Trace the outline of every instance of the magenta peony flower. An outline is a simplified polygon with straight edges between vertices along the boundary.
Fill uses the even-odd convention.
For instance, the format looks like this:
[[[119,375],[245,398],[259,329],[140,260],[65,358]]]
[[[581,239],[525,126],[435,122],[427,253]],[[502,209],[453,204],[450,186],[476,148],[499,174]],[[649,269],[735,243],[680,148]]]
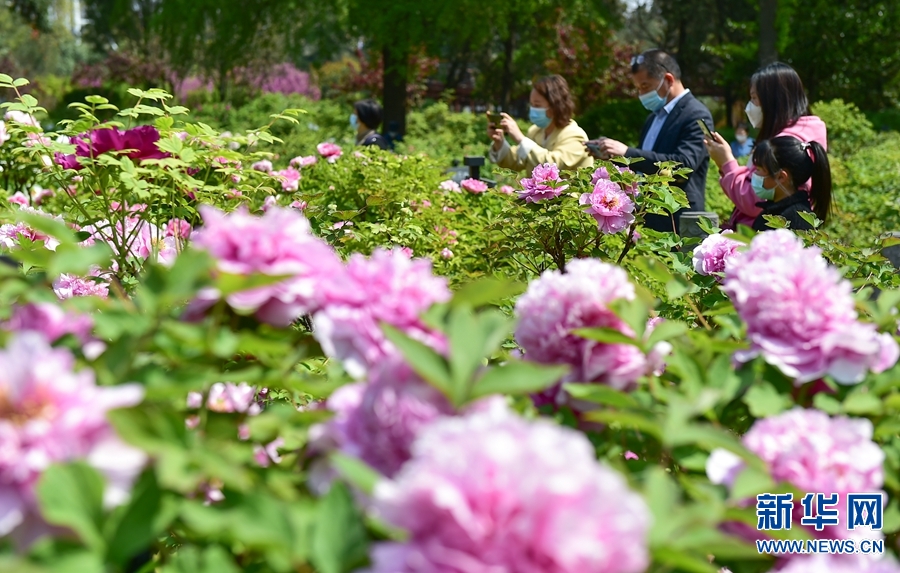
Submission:
[[[320,311],[314,315],[314,334],[327,356],[341,360],[349,374],[359,379],[375,364],[396,353],[396,349],[385,338],[379,326],[379,322],[384,322],[427,344],[439,349],[444,345],[442,337],[428,329],[419,316],[434,304],[447,301],[451,297],[445,278],[432,276],[430,261],[423,259],[412,260],[399,249],[388,250],[376,249],[369,259],[357,253],[352,255],[342,273],[331,273],[331,280],[321,282],[321,293],[324,300]]]
[[[69,274],[61,274],[57,280],[53,282],[53,288],[54,292],[61,301],[76,296],[96,296],[102,298],[107,298],[109,293],[109,284],[101,280],[95,280],[96,275],[87,277],[80,277]]]
[[[635,207],[633,201],[617,184],[601,178],[595,185],[593,192],[582,194],[578,203],[589,206],[584,211],[594,217],[601,232],[608,234],[616,233],[626,229],[635,219],[633,212]]]
[[[500,409],[458,418],[444,418],[425,428],[412,447],[413,456],[392,481],[379,482],[374,493],[374,511],[381,520],[410,533],[407,541],[377,543],[373,548],[371,573],[455,573],[460,571],[570,573],[641,573],[649,564],[647,538],[652,515],[641,497],[629,489],[625,480],[616,472],[596,462],[593,447],[582,434],[543,420],[529,422]]]
[[[293,192],[298,190],[299,182],[301,178],[301,173],[296,169],[290,167],[284,170],[275,171],[271,174],[280,180],[284,191]]]
[[[317,157],[313,155],[309,156],[299,156],[291,159],[290,164],[291,166],[299,168],[310,166],[314,164],[318,161]]]
[[[558,166],[554,164],[545,163],[537,166],[533,169],[531,178],[522,179],[520,183],[524,189],[519,192],[519,198],[532,203],[547,199],[551,199],[559,196],[564,190],[568,188],[568,185],[561,185],[562,181],[560,177]]]
[[[892,555],[868,555],[864,554],[846,555],[815,554],[807,556],[793,556],[784,567],[778,570],[778,573],[900,573],[900,566]]]
[[[760,355],[800,385],[829,374],[841,384],[861,382],[868,370],[878,373],[891,365],[886,362],[898,353],[896,341],[890,336],[880,336],[874,325],[858,321],[850,283],[842,279],[837,269],[829,266],[816,247],[804,249],[799,239],[788,230],[780,229],[756,235],[748,251],[728,258],[723,289],[730,297],[738,313],[747,324],[747,336],[751,344],[750,349],[738,352],[735,357],[741,363]]]
[[[165,236],[170,237],[174,237],[186,240],[190,238],[192,231],[191,225],[185,219],[172,219],[167,223],[165,231]]]
[[[454,414],[454,409],[441,393],[423,381],[402,360],[392,359],[377,365],[371,371],[367,382],[346,385],[335,391],[326,403],[326,407],[335,413],[335,417],[323,426],[317,427],[314,433],[316,450],[337,449],[348,455],[361,459],[386,476],[393,476],[409,458],[411,445],[423,428],[440,417]]]
[[[279,326],[286,326],[303,314],[318,311],[329,295],[321,285],[323,280],[344,275],[340,259],[331,247],[312,235],[307,220],[294,210],[275,206],[259,217],[249,215],[244,207],[228,215],[211,206],[201,206],[200,211],[205,225],[194,233],[192,244],[197,248],[206,250],[215,258],[219,272],[246,276],[257,274],[289,277],[280,282],[227,295],[226,300],[231,307],[240,312],[254,313],[258,320]],[[215,290],[205,290],[193,305],[193,310],[207,307],[221,296]]]
[[[40,517],[34,489],[42,473],[53,463],[82,460],[99,470],[106,478],[105,500],[106,506],[117,506],[127,501],[132,483],[146,462],[146,455],[120,441],[106,419],[106,412],[112,409],[136,405],[142,400],[143,390],[139,385],[123,385],[112,387],[97,387],[91,370],[74,371],[74,358],[68,350],[51,348],[39,333],[23,332],[14,335],[5,350],[0,350],[0,427],[0,441],[3,445],[0,464],[0,537],[11,535],[22,549],[54,530]]]
[[[461,188],[472,193],[476,194],[485,192],[488,188],[487,184],[479,180],[470,178],[464,180],[460,183]]]
[[[13,307],[13,311],[10,320],[3,323],[0,328],[9,331],[30,331],[39,333],[46,339],[48,343],[52,343],[66,334],[71,334],[85,344],[91,340],[91,332],[93,328],[93,320],[90,315],[74,312],[67,312],[56,304],[42,303],[30,303]]]
[[[326,142],[324,142],[317,145],[317,152],[330,163],[334,163],[343,154],[341,149],[337,144]]]
[[[156,144],[160,140],[160,135],[157,129],[153,126],[145,125],[126,130],[122,134],[122,143],[123,147],[118,149],[122,149],[131,150],[126,154],[132,159],[140,160],[149,159],[161,159],[169,156],[167,153],[160,151]]]
[[[9,203],[21,206],[29,206],[30,204],[29,198],[22,192],[16,192],[11,196],[7,199]]]
[[[515,194],[515,189],[511,186],[507,185],[503,185],[499,187],[499,189],[500,193],[504,194],[509,195]]]
[[[254,170],[266,173],[271,173],[273,169],[273,165],[271,161],[267,160],[261,160],[256,162],[251,165],[251,169]]]
[[[459,184],[452,180],[446,180],[441,182],[439,186],[441,190],[453,192],[462,192]]]
[[[737,252],[739,248],[743,246],[741,242],[730,239],[724,236],[733,232],[725,229],[721,234],[713,234],[706,237],[693,251],[693,264],[695,271],[699,274],[706,276],[716,273],[724,273],[726,260]]]

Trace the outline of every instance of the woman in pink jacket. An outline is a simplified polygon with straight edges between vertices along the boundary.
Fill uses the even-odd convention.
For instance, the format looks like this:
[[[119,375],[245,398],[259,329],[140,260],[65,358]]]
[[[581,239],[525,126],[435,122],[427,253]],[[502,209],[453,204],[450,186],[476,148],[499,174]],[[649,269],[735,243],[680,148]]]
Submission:
[[[773,63],[758,70],[751,78],[750,99],[745,110],[752,126],[759,129],[757,142],[780,136],[792,136],[805,143],[815,141],[827,150],[826,127],[823,121],[809,112],[808,101],[800,78],[794,69],[784,63]],[[711,157],[720,170],[720,184],[724,192],[736,206],[725,228],[736,229],[737,225],[753,226],[754,221],[763,210],[758,204],[763,200],[755,194],[750,180],[757,168],[752,163],[744,167],[738,164],[727,141],[718,134],[713,133],[714,141],[705,141]]]

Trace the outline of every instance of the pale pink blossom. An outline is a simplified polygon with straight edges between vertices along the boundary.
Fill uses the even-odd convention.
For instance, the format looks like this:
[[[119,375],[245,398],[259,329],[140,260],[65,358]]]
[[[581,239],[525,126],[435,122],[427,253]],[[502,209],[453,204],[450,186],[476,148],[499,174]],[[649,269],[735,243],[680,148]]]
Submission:
[[[186,402],[189,409],[198,409],[202,407],[203,401],[203,396],[200,392],[192,391],[188,393]]]
[[[299,211],[302,212],[306,210],[309,204],[305,201],[295,201],[290,204],[290,207]]]
[[[446,180],[441,182],[439,186],[441,190],[453,192],[462,192],[459,184],[452,180]]]
[[[461,188],[472,193],[477,194],[485,192],[488,188],[487,184],[479,180],[470,178],[464,180],[460,183]]]
[[[322,281],[343,274],[341,260],[332,248],[312,234],[307,220],[295,210],[275,206],[259,217],[249,215],[244,207],[228,215],[210,206],[200,206],[204,226],[193,233],[192,243],[194,247],[208,251],[215,258],[218,272],[248,276],[254,274],[289,277],[277,283],[228,294],[225,299],[231,307],[242,313],[252,313],[261,321],[285,327],[305,313],[311,313],[321,308],[326,292],[321,286]],[[220,297],[215,288],[203,291],[192,306],[191,311],[204,310]]]
[[[72,297],[81,296],[96,296],[102,298],[107,298],[109,293],[109,286],[107,282],[99,279],[94,275],[86,277],[81,277],[69,274],[61,274],[53,284],[53,291],[61,301]]]
[[[324,142],[317,145],[317,152],[330,163],[335,163],[338,158],[342,156],[342,150],[338,145],[328,142]]]
[[[46,189],[39,186],[40,185],[36,185],[32,188],[31,195],[32,200],[35,205],[40,205],[45,198],[54,196],[54,192],[50,189]]]
[[[10,535],[20,547],[26,548],[39,538],[56,531],[41,518],[34,487],[45,470],[52,464],[80,460],[99,470],[105,479],[104,502],[107,507],[121,505],[128,500],[132,483],[146,463],[146,455],[121,441],[107,421],[106,414],[111,409],[134,406],[143,399],[142,387],[132,384],[98,388],[91,369],[75,370],[75,360],[69,350],[51,348],[42,335],[32,331],[14,334],[5,350],[0,350],[0,428],[0,441],[3,445],[0,455],[0,537]]]
[[[50,145],[53,143],[51,139],[40,133],[30,132],[26,134],[26,137],[23,143],[24,147],[31,147],[40,146],[45,147]]]
[[[597,182],[601,180],[612,180],[606,167],[600,167],[593,172],[591,184],[595,186]],[[619,182],[618,184],[622,190],[631,195],[636,195],[638,191],[638,186],[636,182],[630,185]],[[631,174],[635,173],[629,168],[627,167],[615,166],[619,173],[627,173]]]
[[[281,462],[281,457],[278,452],[278,449],[284,446],[284,439],[280,437],[264,446],[258,444],[254,445],[254,459],[260,467],[267,467],[272,463],[277,464]]]
[[[10,139],[11,137],[6,128],[6,123],[0,120],[0,145],[2,145]]]
[[[268,211],[270,208],[278,206],[277,199],[273,196],[267,196],[264,201],[262,207],[261,205],[261,210],[264,212]]]
[[[867,371],[879,372],[894,365],[899,351],[893,337],[879,334],[874,324],[859,322],[851,284],[840,276],[838,270],[828,264],[817,247],[804,249],[801,242],[789,230],[779,229],[756,235],[747,251],[728,258],[726,265],[726,274],[723,289],[730,297],[739,315],[746,323],[750,348],[734,355],[739,362],[746,362],[759,355],[800,384],[816,380],[827,373],[841,384],[857,383],[864,379]]]
[[[280,180],[284,191],[293,192],[298,190],[301,177],[301,172],[292,167],[290,167],[284,170],[271,172],[273,173],[271,174]]]
[[[430,260],[412,259],[399,249],[390,250],[376,249],[368,259],[360,254],[351,255],[343,273],[332,273],[330,281],[323,281],[320,293],[325,299],[319,312],[314,315],[314,335],[321,345],[327,356],[341,360],[349,373],[359,379],[371,366],[396,353],[396,349],[384,336],[379,323],[384,322],[429,345],[441,349],[444,339],[425,325],[419,317],[433,304],[447,301],[451,297],[445,278],[432,276]]]
[[[185,219],[172,219],[167,223],[165,233],[166,237],[174,237],[185,240],[190,238],[192,231],[191,225]]]
[[[296,167],[300,168],[310,166],[316,163],[318,159],[314,154],[310,156],[299,156],[294,158],[290,160],[290,165]]]
[[[385,523],[409,532],[406,540],[378,542],[371,549],[371,573],[541,572],[546,573],[642,573],[649,565],[648,540],[652,514],[641,497],[630,490],[623,476],[596,461],[593,445],[580,433],[545,420],[526,421],[505,410],[496,409],[464,416],[443,418],[426,427],[412,446],[412,457],[394,478],[375,485],[373,514]]]
[[[255,402],[256,388],[244,383],[220,383],[213,384],[209,391],[207,399],[207,407],[210,411],[222,413],[246,413],[250,415],[257,415],[260,411],[260,406]]]
[[[414,253],[412,249],[404,246],[405,247],[400,247],[400,251],[406,256],[410,258],[412,258]]]
[[[524,190],[519,191],[519,198],[523,199],[527,202],[536,202],[557,197],[568,188],[568,185],[563,185],[560,176],[559,169],[556,164],[545,163],[537,166],[533,169],[531,178],[522,179],[520,182]]]
[[[584,211],[594,217],[598,224],[599,229],[602,233],[609,234],[617,233],[626,229],[634,222],[635,218],[633,214],[635,207],[634,202],[617,184],[601,178],[595,185],[592,194],[585,193],[580,196],[579,203],[588,207]]]
[[[499,189],[500,193],[504,194],[509,195],[515,194],[515,189],[511,186],[507,185],[503,185],[499,187]]]
[[[0,225],[0,248],[13,249],[18,247],[20,240],[24,238],[34,242],[43,241],[46,249],[53,250],[60,244],[58,240],[35,229],[23,222]],[[62,217],[55,215],[51,215],[39,209],[32,208],[26,205],[18,207],[20,212],[32,214],[54,219],[63,223]]]
[[[706,237],[694,250],[692,260],[694,269],[697,273],[705,276],[724,273],[727,259],[734,255],[744,244],[725,236],[733,232],[725,229],[721,234],[713,234]]]
[[[72,311],[67,311],[55,304],[40,302],[14,306],[11,318],[0,325],[2,329],[10,331],[30,331],[40,333],[50,344],[67,334],[71,334],[83,344],[88,343],[91,339],[91,332],[93,328],[93,320],[90,315]]]
[[[39,128],[41,126],[34,116],[25,112],[12,110],[5,113],[4,120],[14,122],[24,126]]]
[[[29,197],[20,191],[15,193],[7,199],[9,203],[21,206],[26,206],[30,205]]]
[[[273,169],[273,163],[269,160],[262,160],[255,162],[251,165],[251,169],[257,171],[267,173],[271,173]]]

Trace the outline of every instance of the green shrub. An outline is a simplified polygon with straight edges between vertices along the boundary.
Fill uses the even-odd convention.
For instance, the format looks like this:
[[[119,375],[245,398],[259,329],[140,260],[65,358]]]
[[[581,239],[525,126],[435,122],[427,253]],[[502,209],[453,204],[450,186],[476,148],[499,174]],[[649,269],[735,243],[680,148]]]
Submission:
[[[637,99],[632,98],[625,100],[617,100],[588,109],[576,117],[576,121],[587,133],[589,138],[608,137],[632,145],[636,145],[648,113]]]
[[[870,122],[854,103],[845,103],[841,98],[827,102],[816,102],[811,108],[812,112],[823,120],[827,126],[828,150],[830,155],[844,158],[848,157],[864,146],[871,144],[876,134]]]

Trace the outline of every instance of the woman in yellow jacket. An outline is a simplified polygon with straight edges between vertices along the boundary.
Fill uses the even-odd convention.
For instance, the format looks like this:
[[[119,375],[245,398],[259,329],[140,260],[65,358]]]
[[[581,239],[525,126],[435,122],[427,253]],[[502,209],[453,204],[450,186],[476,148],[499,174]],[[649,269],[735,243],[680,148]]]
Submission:
[[[566,80],[558,75],[543,77],[536,82],[530,95],[530,111],[529,118],[533,125],[528,129],[527,136],[523,134],[514,119],[505,113],[501,114],[502,120],[499,126],[489,123],[488,132],[492,140],[492,146],[489,154],[491,161],[501,167],[518,171],[526,170],[530,171],[539,164],[548,163],[556,164],[560,169],[569,170],[593,166],[593,160],[585,146],[588,138],[585,132],[572,118],[574,104]],[[516,145],[510,146],[506,139],[507,133]]]

